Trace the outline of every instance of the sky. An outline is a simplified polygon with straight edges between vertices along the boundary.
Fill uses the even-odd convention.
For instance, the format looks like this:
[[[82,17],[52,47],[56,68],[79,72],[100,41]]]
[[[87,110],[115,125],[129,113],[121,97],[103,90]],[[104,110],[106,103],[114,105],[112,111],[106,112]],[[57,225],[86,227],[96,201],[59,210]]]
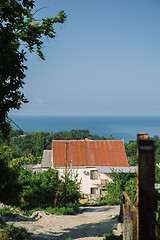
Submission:
[[[56,37],[53,39],[48,39],[44,40],[43,52],[45,56],[46,60],[42,60],[34,53],[31,54],[27,53],[28,60],[26,64],[29,68],[26,72],[25,84],[23,91],[30,102],[23,105],[21,109],[11,111],[9,115],[48,116],[160,116],[160,8],[160,0],[50,0],[35,0],[35,10],[45,6],[45,8],[37,13],[36,18],[56,16],[59,11],[64,10],[67,16],[67,21],[63,24],[55,24]]]

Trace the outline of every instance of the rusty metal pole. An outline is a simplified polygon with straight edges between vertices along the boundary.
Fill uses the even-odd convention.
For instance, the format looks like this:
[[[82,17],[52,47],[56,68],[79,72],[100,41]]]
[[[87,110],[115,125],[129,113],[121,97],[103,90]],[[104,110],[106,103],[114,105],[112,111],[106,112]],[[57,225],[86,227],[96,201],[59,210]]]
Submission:
[[[66,207],[66,201],[67,193],[66,184],[67,170],[67,152],[68,144],[69,143],[65,142],[65,209]]]
[[[68,159],[67,161],[67,154],[68,144],[69,143],[65,142],[65,178],[67,174],[67,163]]]
[[[137,240],[155,240],[155,213],[156,203],[153,192],[154,192],[154,186],[155,178],[154,167],[155,169],[154,162],[154,141],[148,139],[148,134],[138,134],[137,137],[137,192]]]

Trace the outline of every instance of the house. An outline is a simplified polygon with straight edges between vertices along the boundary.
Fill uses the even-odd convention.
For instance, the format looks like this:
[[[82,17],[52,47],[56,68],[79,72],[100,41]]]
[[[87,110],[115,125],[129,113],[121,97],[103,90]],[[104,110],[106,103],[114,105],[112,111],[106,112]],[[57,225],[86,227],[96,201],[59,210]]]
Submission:
[[[27,170],[34,172],[32,173],[37,173],[41,172],[41,164],[24,164],[22,167]]]
[[[114,171],[133,172],[136,170],[134,168],[129,167],[126,154],[123,140],[92,140],[87,139],[83,140],[52,140],[52,150],[45,150],[43,154],[42,165],[42,170],[45,170],[49,168],[55,168],[59,171],[60,175],[64,175],[65,168],[70,169],[72,177],[78,172],[78,180],[81,181],[81,191],[83,195],[94,194],[98,195],[101,194],[106,182],[112,181],[112,168]]]
[[[53,154],[52,150],[45,150],[43,151],[42,164],[41,162],[42,171],[47,170],[50,168],[53,168]]]

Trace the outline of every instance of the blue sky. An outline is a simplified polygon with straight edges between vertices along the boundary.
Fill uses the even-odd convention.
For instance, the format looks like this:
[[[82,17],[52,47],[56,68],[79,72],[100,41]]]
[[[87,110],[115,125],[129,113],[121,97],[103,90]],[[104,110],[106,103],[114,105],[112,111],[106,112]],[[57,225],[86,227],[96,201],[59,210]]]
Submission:
[[[30,102],[22,106],[21,110],[17,110],[11,111],[10,115],[46,115],[61,116],[65,115],[82,116],[105,116],[142,115],[160,115],[160,13],[160,0],[154,0],[80,0],[48,0],[40,1],[36,0],[35,9],[45,6],[46,8],[37,13],[37,18],[51,16],[55,16],[61,10],[65,10],[67,17],[67,21],[62,25],[55,25],[56,35],[54,39],[45,40],[43,51],[47,61],[43,61],[35,54],[27,54],[28,57],[25,84],[23,91]]]

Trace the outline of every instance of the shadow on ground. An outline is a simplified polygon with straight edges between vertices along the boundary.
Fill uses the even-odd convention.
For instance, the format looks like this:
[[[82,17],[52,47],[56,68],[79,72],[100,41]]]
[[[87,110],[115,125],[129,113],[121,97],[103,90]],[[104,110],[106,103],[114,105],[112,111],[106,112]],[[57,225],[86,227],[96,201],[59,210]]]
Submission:
[[[104,207],[100,207],[94,206],[96,207],[91,206],[93,207],[83,207],[81,208],[81,212],[79,213],[88,212],[92,212],[90,213],[95,212],[101,212],[99,213],[104,212],[109,212],[107,211],[112,210],[115,208],[113,207],[107,207],[109,208]]]
[[[59,232],[59,233],[52,231],[47,234],[40,233],[40,234],[31,235],[30,239],[37,240],[43,239],[50,240],[66,240],[67,238],[71,238],[75,239],[87,237],[102,237],[104,233],[112,231],[115,229],[115,225],[117,222],[117,220],[113,219],[107,219],[98,223],[94,223],[84,224],[78,226],[74,228],[71,228],[63,229],[63,232]]]

